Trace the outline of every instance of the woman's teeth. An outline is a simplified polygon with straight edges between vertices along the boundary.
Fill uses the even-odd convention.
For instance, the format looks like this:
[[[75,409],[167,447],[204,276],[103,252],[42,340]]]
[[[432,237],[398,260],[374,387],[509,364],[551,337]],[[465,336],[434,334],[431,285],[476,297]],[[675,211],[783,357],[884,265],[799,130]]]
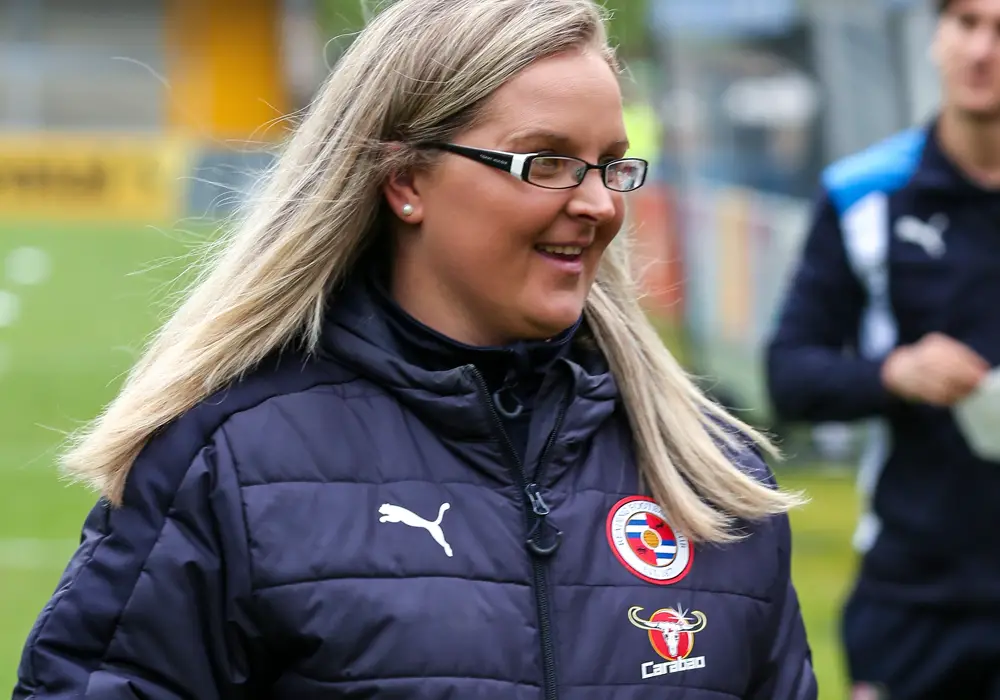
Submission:
[[[566,246],[540,245],[536,248],[542,252],[558,255],[567,256],[577,256],[582,254],[583,248],[579,246]]]

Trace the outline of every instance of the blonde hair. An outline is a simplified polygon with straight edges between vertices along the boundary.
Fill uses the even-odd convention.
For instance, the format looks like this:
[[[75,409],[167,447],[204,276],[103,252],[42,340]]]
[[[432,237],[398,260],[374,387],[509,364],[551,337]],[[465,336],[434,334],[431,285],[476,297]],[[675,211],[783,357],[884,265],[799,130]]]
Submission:
[[[605,32],[602,10],[591,0],[398,0],[374,18],[343,55],[266,179],[245,219],[220,241],[216,253],[181,306],[152,340],[116,397],[89,427],[78,435],[63,461],[66,472],[97,487],[112,504],[120,504],[129,470],[143,447],[157,431],[282,348],[300,342],[311,352],[318,344],[324,306],[334,285],[342,281],[374,237],[385,211],[379,186],[391,172],[421,165],[419,153],[405,145],[423,141],[443,141],[476,121],[488,96],[537,59],[576,48],[596,48],[617,69]],[[773,489],[741,471],[722,450],[747,449],[734,435],[741,434],[770,450],[768,440],[705,398],[666,350],[640,308],[623,246],[615,246],[605,257],[585,309],[586,319],[620,386],[633,434],[641,476],[677,528],[696,541],[726,541],[735,537],[734,519],[757,519],[789,509],[798,497]]]

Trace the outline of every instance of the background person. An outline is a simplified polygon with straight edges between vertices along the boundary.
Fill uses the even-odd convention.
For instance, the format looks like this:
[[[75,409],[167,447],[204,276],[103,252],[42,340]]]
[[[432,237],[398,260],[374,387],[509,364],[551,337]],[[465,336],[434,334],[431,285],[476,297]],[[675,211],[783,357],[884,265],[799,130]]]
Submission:
[[[932,52],[941,72],[944,100],[939,113],[925,128],[907,131],[829,167],[824,176],[822,194],[802,258],[766,356],[769,386],[775,409],[787,420],[823,421],[883,418],[859,478],[871,505],[858,527],[855,544],[864,554],[856,585],[844,613],[843,632],[850,672],[858,687],[883,686],[893,700],[952,697],[1000,698],[1000,633],[1000,465],[973,454],[950,409],[973,391],[1000,358],[1000,194],[1000,0],[943,1]]]

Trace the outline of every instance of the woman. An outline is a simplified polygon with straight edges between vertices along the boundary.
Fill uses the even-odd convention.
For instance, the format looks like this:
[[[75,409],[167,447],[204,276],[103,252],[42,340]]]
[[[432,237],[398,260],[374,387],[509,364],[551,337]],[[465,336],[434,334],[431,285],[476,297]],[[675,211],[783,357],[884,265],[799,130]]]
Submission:
[[[82,544],[26,644],[14,698],[690,698],[816,698],[808,648],[789,572],[788,494],[779,491],[745,436],[765,440],[703,399],[667,353],[640,311],[620,246],[611,246],[622,223],[625,193],[642,185],[646,163],[629,157],[614,62],[593,0],[400,0],[377,17],[342,58],[260,194],[259,203],[134,370],[121,393],[66,458],[69,470],[99,486],[105,497],[86,522]]]

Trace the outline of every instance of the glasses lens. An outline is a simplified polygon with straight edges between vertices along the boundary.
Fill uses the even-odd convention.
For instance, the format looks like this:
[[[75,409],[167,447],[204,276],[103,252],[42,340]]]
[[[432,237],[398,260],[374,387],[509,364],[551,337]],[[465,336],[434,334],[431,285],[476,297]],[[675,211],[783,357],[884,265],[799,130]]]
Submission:
[[[538,186],[556,189],[573,187],[580,183],[586,173],[586,164],[575,158],[559,156],[543,156],[534,158],[531,162],[527,178],[529,182]]]
[[[610,164],[606,171],[606,185],[613,190],[625,192],[639,188],[644,183],[647,167],[645,161],[638,159],[624,159]]]

